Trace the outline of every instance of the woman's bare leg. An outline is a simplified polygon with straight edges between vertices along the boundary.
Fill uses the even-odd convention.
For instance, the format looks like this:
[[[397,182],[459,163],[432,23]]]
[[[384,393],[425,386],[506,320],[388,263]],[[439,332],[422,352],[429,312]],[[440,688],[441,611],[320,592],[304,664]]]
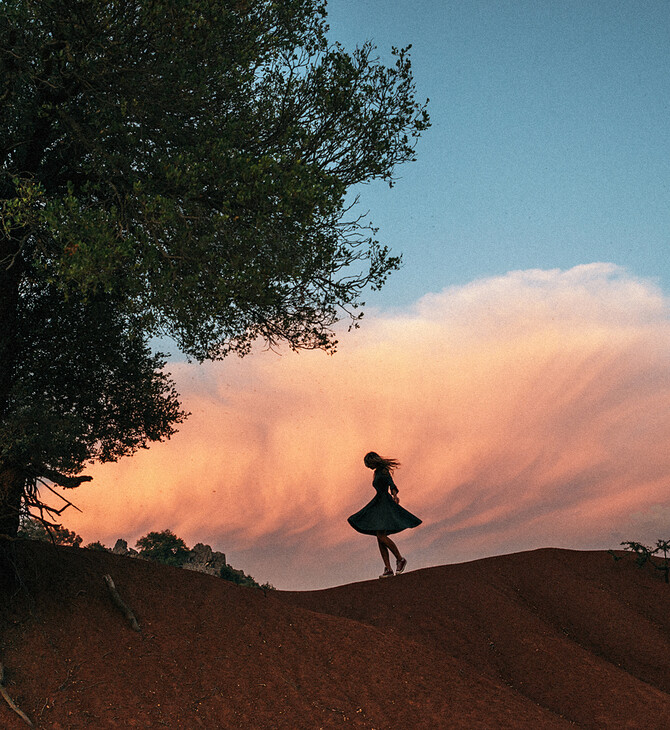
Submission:
[[[402,557],[395,543],[388,536],[385,532],[377,532],[377,538],[380,550],[385,563],[386,567],[390,569],[389,556],[389,550],[395,556],[397,560],[401,560]]]
[[[386,570],[390,571],[391,570],[389,554],[389,551],[387,547],[382,541],[379,534],[377,534],[378,546],[385,566]]]
[[[385,542],[391,553],[395,556],[397,560],[401,560],[402,558],[399,550],[393,540],[389,537],[385,535]]]

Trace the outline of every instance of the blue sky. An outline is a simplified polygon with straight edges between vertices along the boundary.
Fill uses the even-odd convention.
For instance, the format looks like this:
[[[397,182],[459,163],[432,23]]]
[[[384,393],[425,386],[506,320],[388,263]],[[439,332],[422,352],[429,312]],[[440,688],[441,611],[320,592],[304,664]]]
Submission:
[[[367,295],[368,306],[383,308],[408,305],[424,293],[517,269],[562,269],[597,261],[614,262],[640,277],[652,278],[667,292],[670,288],[670,6],[666,0],[630,2],[583,0],[457,0],[329,0],[330,36],[350,49],[370,38],[386,60],[390,47],[411,44],[418,98],[430,97],[431,126],[417,146],[418,161],[397,169],[401,178],[393,191],[380,182],[362,187],[362,204],[379,230],[379,239],[404,255],[404,270],[394,275],[381,293]]]

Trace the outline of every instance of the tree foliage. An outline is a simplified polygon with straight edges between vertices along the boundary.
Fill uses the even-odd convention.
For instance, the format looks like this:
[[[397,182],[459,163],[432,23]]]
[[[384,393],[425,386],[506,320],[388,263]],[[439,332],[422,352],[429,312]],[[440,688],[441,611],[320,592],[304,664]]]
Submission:
[[[391,69],[377,63],[370,43],[350,53],[325,41],[324,4],[313,0],[270,2],[73,0],[64,7],[60,0],[32,3],[16,0],[5,3],[3,125],[8,132],[4,148],[3,180],[5,229],[14,236],[20,258],[40,259],[41,268],[58,283],[73,282],[84,292],[121,286],[153,332],[171,332],[185,352],[199,359],[247,350],[254,338],[285,339],[295,346],[326,346],[333,340],[325,330],[337,318],[336,306],[356,304],[362,287],[379,284],[398,262],[346,218],[345,193],[351,186],[374,178],[391,179],[395,165],[413,158],[414,138],[428,125],[424,108],[415,102],[409,59],[405,50],[394,50],[398,62]],[[367,262],[367,272],[356,274],[352,268],[360,260]]]
[[[136,546],[138,548],[140,557],[173,566],[180,567],[188,560],[190,552],[184,541],[178,537],[170,530],[167,529],[162,531],[152,531],[137,541]]]
[[[363,290],[381,286],[399,263],[351,205],[351,188],[376,178],[392,182],[396,165],[413,159],[416,140],[429,123],[424,104],[417,103],[407,49],[393,49],[394,65],[383,65],[369,42],[350,53],[326,40],[325,3],[320,0],[52,0],[4,0],[0,5],[0,440],[0,533],[12,531],[25,480],[43,477],[74,487],[86,461],[115,459],[171,434],[184,416],[162,361],[146,345],[154,335],[171,335],[185,354],[199,360],[247,353],[254,341],[287,342],[292,348],[334,348],[333,324],[344,315],[356,323]]]
[[[49,475],[50,470],[65,473],[76,473],[84,462],[91,459],[110,461],[131,453],[149,441],[171,435],[183,417],[172,382],[162,370],[164,360],[160,354],[152,354],[143,338],[130,328],[122,306],[117,306],[115,295],[98,292],[84,299],[75,292],[63,298],[54,285],[25,281],[22,290],[22,305],[18,318],[17,357],[6,416],[0,426],[0,460],[20,462],[30,466],[36,476]]]
[[[72,531],[60,524],[47,524],[24,513],[21,520],[17,536],[24,539],[51,542],[57,545],[75,547],[79,547],[82,542],[82,538],[76,532]]]

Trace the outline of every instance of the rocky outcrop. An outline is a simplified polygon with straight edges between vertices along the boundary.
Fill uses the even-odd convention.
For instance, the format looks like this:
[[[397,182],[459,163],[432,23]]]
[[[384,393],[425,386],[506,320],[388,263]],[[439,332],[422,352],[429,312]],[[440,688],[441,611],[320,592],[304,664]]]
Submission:
[[[226,564],[226,557],[224,553],[212,550],[211,546],[201,543],[197,543],[190,552],[189,558],[181,567],[194,571],[220,576],[222,567]]]
[[[132,557],[138,557],[139,555],[138,551],[132,548],[129,548],[126,540],[119,538],[112,549],[111,552],[115,554],[127,556]]]
[[[213,551],[211,547],[202,543],[198,543],[190,550],[188,559],[183,563],[181,567],[198,572],[210,574],[220,577],[222,567],[226,565],[226,557],[224,553],[217,551]],[[141,557],[138,551],[129,547],[126,540],[119,538],[111,550],[112,553],[134,558]]]

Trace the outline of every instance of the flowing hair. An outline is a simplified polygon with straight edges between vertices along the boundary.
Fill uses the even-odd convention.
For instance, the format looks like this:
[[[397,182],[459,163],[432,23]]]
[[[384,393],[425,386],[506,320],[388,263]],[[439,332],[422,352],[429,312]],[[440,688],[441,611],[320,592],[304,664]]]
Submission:
[[[400,462],[395,459],[382,457],[375,452],[371,451],[365,455],[364,460],[365,464],[373,466],[375,469],[382,468],[386,469],[391,473],[400,466]]]

